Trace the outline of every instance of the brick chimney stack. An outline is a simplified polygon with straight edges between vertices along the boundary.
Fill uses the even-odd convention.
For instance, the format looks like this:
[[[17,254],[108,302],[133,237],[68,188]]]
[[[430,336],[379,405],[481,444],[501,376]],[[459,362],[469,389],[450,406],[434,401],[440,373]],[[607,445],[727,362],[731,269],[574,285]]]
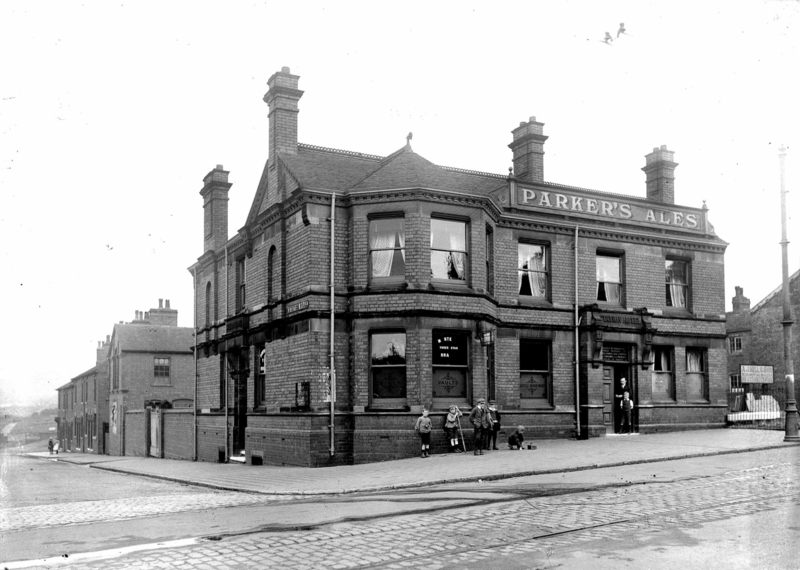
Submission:
[[[674,172],[679,163],[674,163],[674,152],[667,149],[666,145],[663,145],[659,148],[654,148],[652,153],[646,155],[646,166],[642,168],[646,175],[647,199],[650,200],[670,204],[674,204]]]
[[[222,165],[218,165],[204,177],[204,187],[199,191],[204,201],[204,253],[210,251],[216,251],[224,247],[228,239],[228,192],[232,184],[227,181],[229,172],[224,170]]]
[[[269,90],[262,99],[269,105],[269,165],[273,164],[276,152],[293,154],[297,154],[298,138],[298,102],[304,93],[298,89],[299,76],[291,74],[289,67],[283,67],[281,71],[272,75],[268,81]]]
[[[96,365],[99,366],[106,362],[108,349],[110,342],[109,336],[107,336],[105,341],[98,341],[98,347],[96,351]]]
[[[153,325],[170,326],[178,326],[177,319],[178,311],[170,308],[170,301],[168,300],[159,299],[159,307],[150,309],[149,314],[149,323]]]
[[[517,179],[532,182],[543,182],[543,159],[544,153],[543,146],[548,137],[543,135],[543,123],[537,122],[535,117],[530,117],[528,122],[521,122],[518,128],[512,130],[513,140],[509,146],[513,153],[514,174]]]
[[[743,288],[737,285],[735,288],[736,295],[732,299],[732,307],[734,313],[741,313],[746,312],[750,310],[750,299],[743,296]]]

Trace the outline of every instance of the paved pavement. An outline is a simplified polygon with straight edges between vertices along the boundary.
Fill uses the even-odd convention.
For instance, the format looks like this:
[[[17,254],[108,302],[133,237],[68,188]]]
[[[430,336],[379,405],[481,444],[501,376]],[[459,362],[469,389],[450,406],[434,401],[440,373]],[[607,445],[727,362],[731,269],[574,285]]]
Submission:
[[[417,458],[349,466],[318,468],[257,466],[128,457],[115,457],[63,452],[57,456],[50,456],[47,452],[27,454],[36,457],[86,465],[98,469],[150,477],[218,489],[272,495],[322,495],[419,487],[445,483],[500,479],[510,477],[574,471],[752,451],[798,445],[794,443],[785,443],[783,431],[732,429],[716,429],[645,435],[612,436],[579,441],[571,440],[534,440],[537,449],[487,451],[477,457],[471,453],[434,455],[427,459]]]

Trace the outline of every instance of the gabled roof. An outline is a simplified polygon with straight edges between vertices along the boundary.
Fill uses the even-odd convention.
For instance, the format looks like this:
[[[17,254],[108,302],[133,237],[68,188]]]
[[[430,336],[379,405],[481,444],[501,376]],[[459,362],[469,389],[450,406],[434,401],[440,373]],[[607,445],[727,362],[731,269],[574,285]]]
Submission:
[[[194,345],[193,329],[186,327],[180,327],[146,324],[115,324],[113,333],[119,344],[121,352],[129,351],[148,352],[180,352],[191,353],[190,347]]]
[[[751,313],[765,306],[768,302],[781,293],[783,284],[781,284],[774,290],[758,303],[751,309]],[[790,292],[792,282],[800,276],[800,270],[797,271],[789,277]]]
[[[346,191],[380,166],[380,157],[345,151],[338,151],[305,145],[299,145],[297,154],[280,154],[280,159],[289,171],[303,188],[312,188],[339,191]]]
[[[96,372],[97,370],[97,366],[94,366],[88,370],[78,375],[71,380],[72,381],[78,380],[79,379],[83,377]]]

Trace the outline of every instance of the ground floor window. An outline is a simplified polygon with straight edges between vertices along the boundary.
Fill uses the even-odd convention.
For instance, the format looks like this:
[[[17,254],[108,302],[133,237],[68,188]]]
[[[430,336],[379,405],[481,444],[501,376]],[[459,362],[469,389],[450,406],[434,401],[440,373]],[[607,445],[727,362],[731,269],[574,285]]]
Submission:
[[[686,374],[687,396],[687,400],[708,400],[708,387],[706,371],[707,370],[706,361],[707,352],[705,348],[691,347],[686,347]]]
[[[254,347],[255,369],[254,386],[255,390],[254,399],[254,406],[258,407],[263,405],[265,400],[265,386],[266,366],[265,368],[266,351],[265,344],[259,344]]]
[[[742,392],[743,388],[741,380],[741,375],[737,373],[738,374],[733,374],[729,375],[730,391],[733,392]]]
[[[652,397],[654,401],[674,401],[675,397],[674,385],[673,362],[674,362],[673,353],[674,349],[670,346],[653,346],[653,355],[654,359],[652,373]]]
[[[406,385],[406,335],[404,331],[373,333],[370,338],[370,389],[372,406],[389,408],[405,406],[407,390]]]
[[[432,337],[432,354],[433,398],[437,403],[458,402],[465,403],[468,397],[469,343],[469,335],[468,331],[446,330],[434,330]]]
[[[550,406],[552,402],[552,385],[551,352],[550,343],[536,340],[521,339],[519,347],[520,351],[520,405],[524,407]]]

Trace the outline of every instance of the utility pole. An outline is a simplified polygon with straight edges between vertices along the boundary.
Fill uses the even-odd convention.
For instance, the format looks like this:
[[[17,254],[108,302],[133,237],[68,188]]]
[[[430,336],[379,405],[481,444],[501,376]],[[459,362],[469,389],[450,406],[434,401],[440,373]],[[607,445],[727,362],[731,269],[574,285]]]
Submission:
[[[781,190],[782,266],[783,317],[784,347],[785,393],[786,397],[785,406],[785,442],[800,442],[800,435],[798,435],[798,411],[796,405],[793,363],[792,319],[791,312],[788,264],[788,246],[786,220],[785,162],[786,148],[783,146],[779,149]]]

